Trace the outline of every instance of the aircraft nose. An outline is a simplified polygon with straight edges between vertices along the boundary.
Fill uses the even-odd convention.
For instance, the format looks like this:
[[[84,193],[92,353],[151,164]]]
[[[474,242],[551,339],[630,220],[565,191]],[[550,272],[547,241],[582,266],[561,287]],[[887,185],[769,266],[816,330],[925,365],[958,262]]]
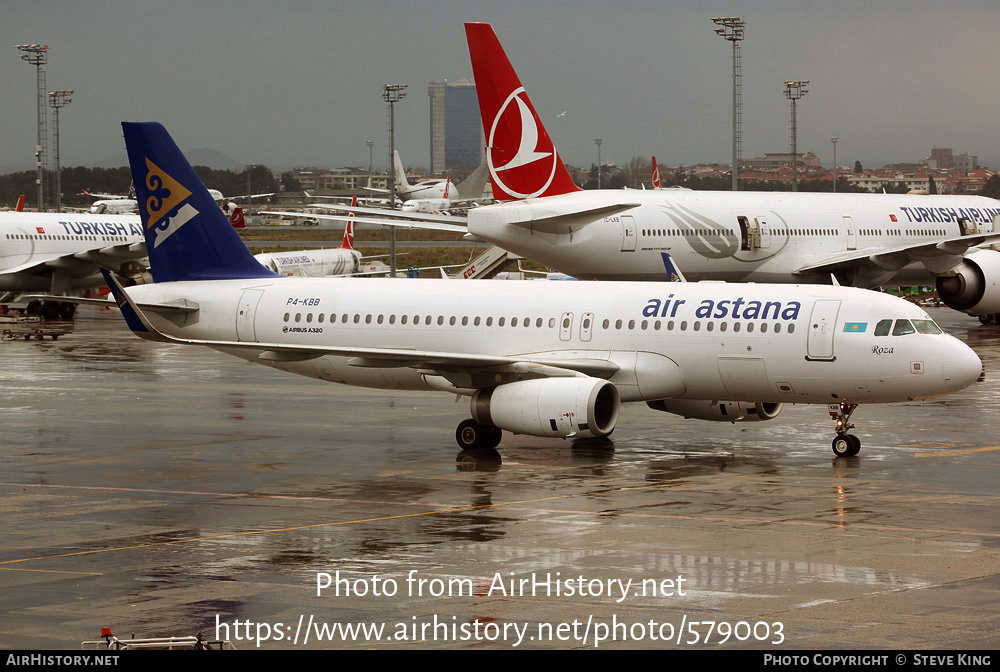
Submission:
[[[963,389],[979,379],[983,371],[983,365],[977,354],[966,344],[956,339],[949,346],[943,354],[942,367],[945,379],[954,386],[955,390]]]

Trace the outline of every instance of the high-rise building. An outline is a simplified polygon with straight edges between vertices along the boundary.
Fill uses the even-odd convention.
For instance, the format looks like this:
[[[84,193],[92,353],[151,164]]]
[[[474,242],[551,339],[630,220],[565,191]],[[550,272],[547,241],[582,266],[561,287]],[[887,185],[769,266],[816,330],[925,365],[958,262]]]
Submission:
[[[953,159],[953,152],[952,148],[939,148],[935,146],[931,148],[930,159],[936,162],[936,167],[939,169],[948,169],[952,167]]]
[[[475,85],[467,80],[459,80],[455,82],[429,82],[428,93],[430,100],[430,164],[432,173],[445,173],[450,167],[474,168],[480,164],[485,155],[485,145]]]

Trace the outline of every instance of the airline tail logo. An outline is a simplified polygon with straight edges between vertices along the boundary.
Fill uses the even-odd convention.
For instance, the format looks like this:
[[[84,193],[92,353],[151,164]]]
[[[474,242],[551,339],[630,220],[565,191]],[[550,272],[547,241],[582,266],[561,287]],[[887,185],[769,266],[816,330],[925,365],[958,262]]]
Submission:
[[[528,101],[524,88],[520,86],[508,96],[493,122],[488,140],[488,164],[492,178],[510,195],[517,198],[529,198],[543,194],[555,178],[558,158],[553,144],[547,135],[540,135],[537,119]],[[545,170],[531,164],[551,158],[543,167],[548,168],[551,163],[546,177]]]
[[[245,219],[242,207],[236,206],[230,218],[230,222],[234,228],[238,228],[241,229],[246,228]]]
[[[348,215],[349,218],[346,225],[344,235],[341,246],[341,249],[353,249],[354,241],[354,221],[355,213],[351,210]],[[352,196],[352,208],[357,207],[357,196]]]
[[[147,229],[156,227],[154,248],[159,246],[162,242],[199,213],[192,205],[186,204],[171,218],[167,218],[163,226],[157,226],[166,215],[174,210],[192,194],[192,193],[146,157],[145,161],[148,171],[144,182],[150,193],[145,205],[147,213]]]
[[[658,167],[655,155],[652,158],[652,184],[653,188],[657,189],[661,189],[661,183],[659,175]]]

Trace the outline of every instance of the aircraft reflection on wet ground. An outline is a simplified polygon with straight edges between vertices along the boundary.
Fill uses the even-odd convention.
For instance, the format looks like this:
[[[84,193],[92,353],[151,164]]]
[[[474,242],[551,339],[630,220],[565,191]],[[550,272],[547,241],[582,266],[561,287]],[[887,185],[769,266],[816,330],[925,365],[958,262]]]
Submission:
[[[1000,579],[1000,453],[993,419],[1000,409],[1000,330],[943,310],[931,315],[975,348],[987,367],[987,379],[956,395],[928,402],[861,408],[866,449],[858,458],[838,459],[829,452],[826,408],[788,406],[775,421],[745,425],[687,420],[628,405],[611,441],[559,441],[517,436],[505,440],[500,453],[462,454],[453,447],[451,429],[468,407],[444,395],[382,393],[306,380],[230,359],[212,351],[144,343],[126,332],[118,317],[83,309],[74,334],[58,341],[0,343],[1,406],[5,419],[0,504],[5,516],[5,544],[0,553],[0,647],[74,648],[107,626],[142,637],[213,632],[217,619],[289,624],[305,613],[324,621],[420,623],[434,616],[453,622],[567,623],[577,620],[696,621],[783,623],[786,646],[798,648],[989,648],[995,646]],[[487,590],[498,571],[505,579],[549,573],[606,580],[686,579],[687,593],[671,597],[631,594],[626,598],[506,597]],[[427,578],[470,578],[476,596],[316,597],[316,573],[337,571],[365,581],[378,574],[403,583],[412,570]],[[459,642],[426,638],[417,644],[383,637],[379,642],[341,639],[314,645],[354,648],[512,646],[511,641]],[[592,648],[571,639],[525,642],[521,648]],[[602,643],[602,648],[663,646],[648,639]],[[724,647],[772,647],[771,642],[730,640]],[[268,640],[260,648],[294,648],[293,642]]]

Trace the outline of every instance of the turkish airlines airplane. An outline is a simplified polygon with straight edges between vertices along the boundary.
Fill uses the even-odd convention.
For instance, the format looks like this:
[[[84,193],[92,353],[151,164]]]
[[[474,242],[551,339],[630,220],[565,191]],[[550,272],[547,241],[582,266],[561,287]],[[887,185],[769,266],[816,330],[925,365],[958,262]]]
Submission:
[[[439,391],[470,397],[471,418],[460,423],[455,435],[461,448],[494,448],[505,431],[543,437],[606,437],[616,428],[622,402],[643,402],[662,412],[711,420],[752,421],[773,419],[785,403],[832,403],[837,422],[833,450],[838,455],[855,455],[861,446],[848,421],[858,403],[907,401],[944,395],[966,387],[981,375],[981,361],[967,345],[941,331],[922,309],[899,298],[859,289],[830,286],[751,285],[716,283],[456,283],[446,280],[289,278],[275,274],[256,262],[209,196],[164,128],[158,124],[125,122],[124,137],[140,201],[154,283],[124,289],[110,273],[104,274],[130,329],[143,339],[207,347],[266,366],[329,382],[391,390]]]
[[[289,276],[309,276],[313,277],[356,274],[361,270],[362,254],[354,248],[354,219],[348,219],[340,248],[313,250],[304,250],[293,252],[261,253],[254,256],[256,260],[267,268],[279,274]],[[357,206],[357,196],[352,199],[352,206]]]
[[[668,255],[689,280],[828,283],[869,288],[890,285],[936,284],[939,295],[948,307],[979,316],[984,323],[1000,311],[1000,253],[981,246],[1000,242],[994,219],[1000,211],[1000,201],[978,196],[845,194],[664,190],[581,190],[574,184],[490,25],[470,22],[466,30],[487,145],[487,159],[497,205],[469,210],[468,230],[474,236],[549,267],[582,279],[631,280],[669,280],[663,256]]]
[[[134,279],[146,272],[146,248],[140,221],[138,215],[99,215],[67,213],[0,212],[0,294],[9,293],[13,295],[29,292],[48,292],[54,295],[104,286],[105,282],[98,270],[99,265],[110,268],[123,277]],[[51,305],[44,306],[43,314],[49,318],[61,317],[65,319],[72,317],[75,307],[69,302],[52,300]]]

